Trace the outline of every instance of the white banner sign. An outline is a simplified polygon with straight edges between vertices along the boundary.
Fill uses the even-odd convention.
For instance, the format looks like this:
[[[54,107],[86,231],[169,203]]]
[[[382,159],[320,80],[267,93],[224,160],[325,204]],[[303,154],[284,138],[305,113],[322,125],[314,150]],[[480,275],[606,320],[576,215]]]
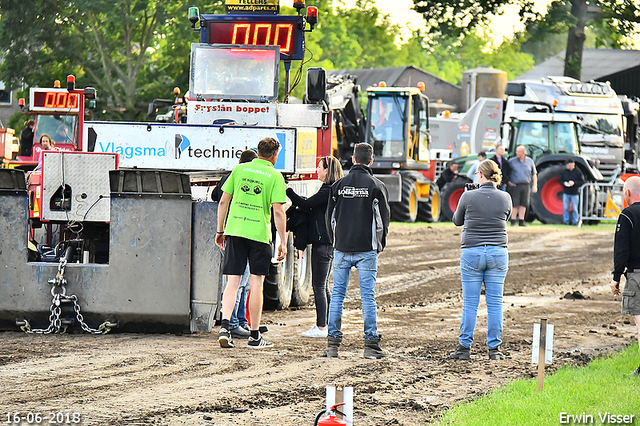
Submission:
[[[104,153],[118,153],[120,167],[133,168],[184,170],[232,170],[237,164],[242,151],[257,147],[259,141],[267,137],[271,137],[280,142],[281,148],[275,168],[281,172],[293,173],[296,147],[296,130],[292,128],[277,128],[230,126],[210,126],[179,124],[134,123],[112,122],[85,122],[83,138],[85,151]]]
[[[200,124],[217,125],[229,124],[229,122],[234,122],[239,125],[276,126],[277,118],[277,105],[273,103],[222,102],[200,101],[189,101],[187,104],[187,115],[189,124]]]

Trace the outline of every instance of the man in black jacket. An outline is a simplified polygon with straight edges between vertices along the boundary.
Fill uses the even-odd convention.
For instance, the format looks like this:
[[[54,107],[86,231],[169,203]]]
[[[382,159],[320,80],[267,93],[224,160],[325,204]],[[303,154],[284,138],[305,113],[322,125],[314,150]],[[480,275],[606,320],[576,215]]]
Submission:
[[[21,134],[19,156],[32,156],[32,151],[34,135],[35,120],[28,120],[25,124],[25,128]]]
[[[615,232],[614,251],[614,261],[613,278],[610,287],[614,295],[620,295],[620,276],[625,275],[626,279],[622,296],[622,314],[634,315],[638,333],[638,338],[640,342],[640,252],[637,248],[640,243],[640,177],[634,176],[627,179],[623,188],[624,200],[628,205],[619,216]],[[640,366],[632,373],[640,377]]]
[[[437,180],[436,183],[439,189],[442,190],[446,184],[450,182],[458,176],[458,164],[453,161],[451,161],[448,165],[446,169],[442,172],[440,176]]]
[[[563,187],[563,223],[569,225],[578,225],[579,219],[578,211],[579,199],[579,192],[580,188],[584,183],[584,178],[582,172],[575,167],[575,160],[570,159],[566,161],[566,168],[562,173],[560,179],[560,183]],[[570,216],[569,207],[570,204],[572,207]]]
[[[353,159],[354,165],[346,176],[335,183],[332,187],[326,214],[327,229],[334,243],[333,279],[334,283],[329,310],[328,333],[328,344],[323,356],[328,357],[337,357],[342,335],[341,329],[343,304],[346,293],[351,268],[355,266],[358,271],[364,324],[364,357],[370,359],[378,359],[386,357],[380,346],[380,337],[377,332],[377,325],[375,293],[378,254],[385,248],[390,218],[387,187],[373,175],[369,166],[373,163],[373,148],[367,142],[355,145]]]
[[[495,147],[495,155],[490,159],[497,163],[501,171],[502,177],[501,183],[498,186],[499,189],[505,191],[510,178],[510,170],[511,172],[509,161],[504,157],[505,151],[504,145],[500,144]]]

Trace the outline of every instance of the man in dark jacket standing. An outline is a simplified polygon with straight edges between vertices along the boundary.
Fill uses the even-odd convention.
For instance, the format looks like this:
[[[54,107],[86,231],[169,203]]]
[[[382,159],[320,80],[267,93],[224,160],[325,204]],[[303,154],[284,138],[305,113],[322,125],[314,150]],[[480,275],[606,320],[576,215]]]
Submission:
[[[497,187],[505,192],[508,183],[510,179],[510,170],[511,172],[509,161],[504,157],[505,151],[504,145],[500,144],[496,146],[495,152],[495,156],[490,159],[497,163],[501,171],[502,177],[501,183]]]
[[[343,304],[346,293],[351,268],[355,266],[358,271],[364,324],[364,357],[370,359],[378,359],[386,357],[380,346],[380,337],[377,332],[377,321],[375,293],[378,254],[385,248],[390,218],[387,187],[373,175],[369,166],[373,163],[373,148],[367,142],[355,145],[353,159],[354,165],[346,176],[335,183],[332,187],[326,214],[327,228],[334,243],[333,278],[333,288],[329,310],[328,333],[328,344],[323,356],[328,357],[337,357],[342,338],[341,328]]]
[[[567,225],[578,225],[579,219],[578,211],[579,199],[579,192],[580,188],[584,183],[584,178],[582,172],[575,167],[575,160],[570,159],[566,161],[566,168],[562,173],[560,179],[560,183],[563,187],[563,223]],[[571,221],[570,218],[569,205],[571,205]]]
[[[615,233],[614,248],[614,262],[613,277],[609,287],[614,295],[622,295],[622,304],[621,313],[634,316],[639,340],[640,338],[640,252],[637,248],[640,243],[640,177],[634,176],[626,180],[623,189],[624,200],[628,205],[619,215]],[[624,288],[621,294],[620,283],[622,274],[626,277]],[[640,365],[632,374],[640,377]]]

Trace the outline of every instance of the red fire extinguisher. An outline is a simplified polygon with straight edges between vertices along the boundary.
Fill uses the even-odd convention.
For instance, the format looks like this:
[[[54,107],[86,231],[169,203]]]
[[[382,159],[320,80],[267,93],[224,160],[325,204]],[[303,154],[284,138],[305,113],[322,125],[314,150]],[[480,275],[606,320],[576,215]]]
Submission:
[[[337,412],[342,415],[344,414],[337,410],[336,411],[336,407],[346,404],[344,402],[342,403],[333,405],[328,411],[324,410],[320,412],[316,418],[315,425],[320,426],[346,426],[347,422],[341,419],[336,418],[334,412]],[[321,420],[318,420],[325,412],[328,416]]]

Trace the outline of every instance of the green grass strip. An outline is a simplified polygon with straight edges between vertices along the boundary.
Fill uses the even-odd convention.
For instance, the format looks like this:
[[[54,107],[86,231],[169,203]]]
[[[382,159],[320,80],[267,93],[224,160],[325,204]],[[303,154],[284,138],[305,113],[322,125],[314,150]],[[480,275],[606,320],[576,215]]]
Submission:
[[[552,375],[545,377],[543,392],[537,392],[537,379],[517,380],[470,403],[457,405],[445,413],[439,425],[473,426],[478,425],[501,425],[536,426],[568,424],[625,424],[640,425],[640,377],[629,374],[640,364],[640,357],[637,344],[633,344],[621,352],[599,357],[584,367],[564,366]],[[631,423],[624,423],[624,417],[605,418],[603,422],[600,416],[604,417],[608,415],[621,415],[634,416]],[[578,416],[573,418],[567,415]]]

